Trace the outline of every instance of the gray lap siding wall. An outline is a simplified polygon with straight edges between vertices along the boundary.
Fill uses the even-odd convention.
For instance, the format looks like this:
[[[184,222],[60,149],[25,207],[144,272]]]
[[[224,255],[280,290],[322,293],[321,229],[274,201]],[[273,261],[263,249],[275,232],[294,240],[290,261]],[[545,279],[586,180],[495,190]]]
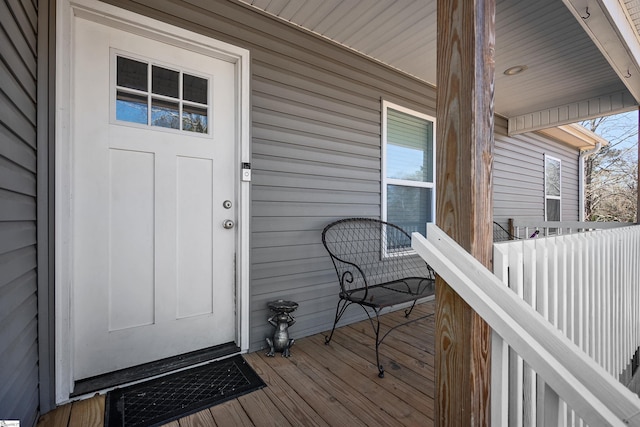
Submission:
[[[579,167],[579,151],[575,148],[568,146],[537,133],[529,133],[507,137],[506,120],[497,118],[496,122],[493,175],[494,183],[494,221],[506,226],[509,218],[526,217],[536,217],[544,221],[544,158],[545,154],[561,160],[561,220],[575,221],[579,219],[578,181]]]
[[[36,158],[37,38],[37,8],[31,1],[0,1],[0,420],[17,419],[25,426],[33,425],[37,416],[39,403],[38,352],[38,324],[36,226],[36,176],[37,162]]]

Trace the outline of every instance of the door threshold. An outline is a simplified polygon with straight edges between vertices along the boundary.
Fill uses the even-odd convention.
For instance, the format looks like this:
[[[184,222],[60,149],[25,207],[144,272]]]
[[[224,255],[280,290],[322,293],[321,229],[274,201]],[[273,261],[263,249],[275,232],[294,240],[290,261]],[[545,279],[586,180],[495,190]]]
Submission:
[[[240,348],[233,342],[216,346],[183,354],[136,366],[76,381],[74,384],[74,390],[70,397],[77,397],[85,394],[152,377],[194,365],[213,360],[240,352]]]

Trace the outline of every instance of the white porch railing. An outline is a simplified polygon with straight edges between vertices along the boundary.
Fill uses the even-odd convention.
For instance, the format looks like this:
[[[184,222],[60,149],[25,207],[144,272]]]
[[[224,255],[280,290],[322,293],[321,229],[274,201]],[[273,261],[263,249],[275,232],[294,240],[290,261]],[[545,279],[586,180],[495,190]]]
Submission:
[[[545,221],[538,218],[532,218],[520,217],[510,221],[510,228],[513,228],[512,232],[515,237],[520,239],[529,238],[537,231],[539,237],[554,235],[562,235],[601,229],[610,229],[622,227],[627,227],[633,225],[632,223],[616,222],[590,222],[568,221]]]
[[[545,238],[494,244],[494,273],[521,298],[535,309],[615,378],[619,380],[630,364],[636,350],[640,345],[640,227],[627,227]],[[509,353],[509,385],[520,392],[510,393],[509,410],[510,425],[534,425],[542,410],[540,402],[550,399],[544,396],[544,384],[516,353]],[[560,416],[569,425],[576,424],[576,415],[561,401],[559,405]]]
[[[579,425],[584,421],[592,426],[629,425],[640,426],[640,399],[620,383],[609,371],[617,376],[626,366],[637,345],[640,304],[638,261],[640,254],[640,230],[634,227],[546,239],[508,242],[496,245],[494,260],[499,278],[484,267],[436,226],[429,224],[427,231],[428,240],[414,232],[413,247],[436,271],[493,329],[492,354],[492,426],[542,425],[547,426]],[[508,279],[513,290],[504,286]],[[626,283],[615,289],[614,283]]]

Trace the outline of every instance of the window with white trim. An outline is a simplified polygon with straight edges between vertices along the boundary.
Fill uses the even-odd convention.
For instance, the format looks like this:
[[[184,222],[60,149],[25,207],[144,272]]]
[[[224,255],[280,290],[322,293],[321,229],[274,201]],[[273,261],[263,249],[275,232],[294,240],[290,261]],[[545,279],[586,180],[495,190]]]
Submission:
[[[545,163],[545,221],[561,221],[561,160],[547,155],[546,154],[544,159]]]
[[[426,235],[426,224],[435,220],[435,118],[388,102],[383,101],[383,110],[382,173],[382,220],[396,224],[410,233],[416,231]]]

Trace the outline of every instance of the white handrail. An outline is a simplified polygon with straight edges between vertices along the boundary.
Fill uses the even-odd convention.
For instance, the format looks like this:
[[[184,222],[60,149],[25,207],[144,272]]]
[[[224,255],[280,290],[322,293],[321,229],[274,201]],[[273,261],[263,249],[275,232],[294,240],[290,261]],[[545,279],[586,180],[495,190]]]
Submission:
[[[535,217],[520,217],[513,220],[513,234],[518,238],[530,238],[535,231],[539,232],[538,237],[550,235],[562,235],[576,233],[585,231],[605,229],[613,229],[635,225],[633,223],[623,222],[565,221],[545,221]]]
[[[502,284],[499,279],[435,225],[427,224],[427,239],[417,233],[412,234],[412,247],[488,324],[504,341],[526,361],[527,365],[537,372],[544,380],[583,420],[594,426],[640,426],[640,398],[624,387],[530,306]]]

